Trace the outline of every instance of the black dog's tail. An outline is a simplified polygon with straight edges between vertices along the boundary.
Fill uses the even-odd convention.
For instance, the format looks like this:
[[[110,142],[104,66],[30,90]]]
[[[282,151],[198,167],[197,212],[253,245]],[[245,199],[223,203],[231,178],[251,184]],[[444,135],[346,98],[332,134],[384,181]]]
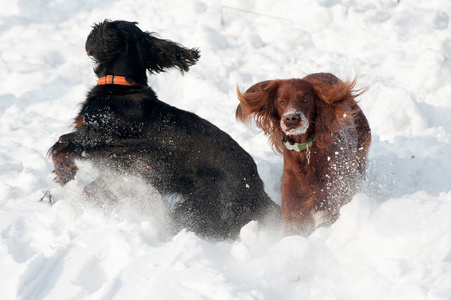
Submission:
[[[200,56],[200,51],[196,48],[189,49],[169,40],[160,39],[149,33],[145,32],[147,36],[144,43],[144,49],[142,49],[145,54],[146,68],[150,73],[157,73],[170,68],[178,68],[182,73],[188,71],[190,67],[196,63]]]

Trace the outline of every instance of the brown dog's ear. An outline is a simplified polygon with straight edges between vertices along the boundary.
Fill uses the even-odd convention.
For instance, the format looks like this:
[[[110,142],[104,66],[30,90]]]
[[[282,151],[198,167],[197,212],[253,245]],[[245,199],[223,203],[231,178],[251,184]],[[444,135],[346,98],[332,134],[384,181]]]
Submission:
[[[350,81],[343,81],[334,75],[330,73],[315,73],[307,76],[302,79],[311,83],[315,91],[320,99],[324,102],[330,104],[338,104],[342,102],[352,101],[364,91],[356,90],[355,89],[357,79]]]
[[[237,92],[240,103],[237,108],[236,113],[236,118],[242,122],[249,122],[252,116],[257,123],[258,128],[262,128],[260,120],[266,120],[274,115],[276,107],[275,104],[275,99],[280,80],[268,80],[255,84],[249,88],[243,93],[241,93],[237,86]]]
[[[282,80],[269,80],[255,84],[243,93],[237,88],[237,92],[240,103],[236,110],[236,118],[240,121],[245,123],[250,121],[253,118],[256,123],[257,127],[261,129],[267,135],[268,135],[274,151],[278,152],[282,152],[281,138],[279,125],[276,101],[277,91]]]
[[[312,83],[315,91],[320,99],[326,103],[331,104],[339,104],[343,102],[347,102],[353,100],[363,92],[354,89],[356,84],[356,80],[350,81],[344,81],[339,80],[335,85],[329,85],[320,81],[313,81]]]
[[[356,80],[350,81],[342,81],[331,74],[329,74],[337,79],[333,81],[326,80],[322,80],[321,77],[317,78],[316,77],[306,79],[310,81],[318,97],[317,106],[318,113],[316,123],[316,142],[319,147],[326,147],[334,143],[333,137],[332,133],[337,132],[349,126],[355,116],[359,110],[356,100],[365,90],[355,90]]]

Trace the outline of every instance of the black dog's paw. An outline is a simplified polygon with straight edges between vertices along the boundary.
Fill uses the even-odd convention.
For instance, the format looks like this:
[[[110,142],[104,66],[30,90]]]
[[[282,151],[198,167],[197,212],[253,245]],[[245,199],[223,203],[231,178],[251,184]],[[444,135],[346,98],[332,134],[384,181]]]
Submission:
[[[54,169],[53,173],[56,174],[55,182],[59,183],[61,185],[65,185],[66,183],[74,178],[79,168],[75,164],[75,156],[72,150],[71,144],[62,136],[59,141],[52,146],[49,151],[49,154],[52,158],[54,165]]]
[[[55,164],[55,169],[52,173],[56,174],[54,181],[60,184],[60,185],[64,185],[68,182],[74,178],[78,170],[78,168],[74,163],[69,160]]]

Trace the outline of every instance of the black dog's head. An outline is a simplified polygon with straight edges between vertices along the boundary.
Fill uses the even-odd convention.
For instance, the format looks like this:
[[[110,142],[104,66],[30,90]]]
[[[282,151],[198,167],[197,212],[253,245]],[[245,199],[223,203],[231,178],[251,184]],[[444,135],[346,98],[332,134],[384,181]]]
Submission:
[[[87,39],[86,44],[86,48],[87,54],[93,58],[97,65],[94,72],[100,77],[110,75],[125,76],[128,81],[143,85],[147,84],[146,69],[151,73],[157,73],[170,68],[178,68],[181,72],[188,71],[189,67],[195,64],[200,56],[198,49],[188,49],[178,44],[171,41],[157,38],[148,32],[144,32],[136,26],[137,22],[117,21],[104,20],[106,21],[94,25],[92,30]]]

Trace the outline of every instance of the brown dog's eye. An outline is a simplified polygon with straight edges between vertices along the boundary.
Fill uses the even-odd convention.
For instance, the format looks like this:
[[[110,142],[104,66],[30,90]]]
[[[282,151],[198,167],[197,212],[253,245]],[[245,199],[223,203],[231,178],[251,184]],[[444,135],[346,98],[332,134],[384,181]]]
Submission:
[[[284,101],[286,100],[280,100],[279,103],[279,105],[284,106],[286,102]]]
[[[306,98],[301,98],[300,102],[303,103],[307,103],[308,101],[308,99]]]

